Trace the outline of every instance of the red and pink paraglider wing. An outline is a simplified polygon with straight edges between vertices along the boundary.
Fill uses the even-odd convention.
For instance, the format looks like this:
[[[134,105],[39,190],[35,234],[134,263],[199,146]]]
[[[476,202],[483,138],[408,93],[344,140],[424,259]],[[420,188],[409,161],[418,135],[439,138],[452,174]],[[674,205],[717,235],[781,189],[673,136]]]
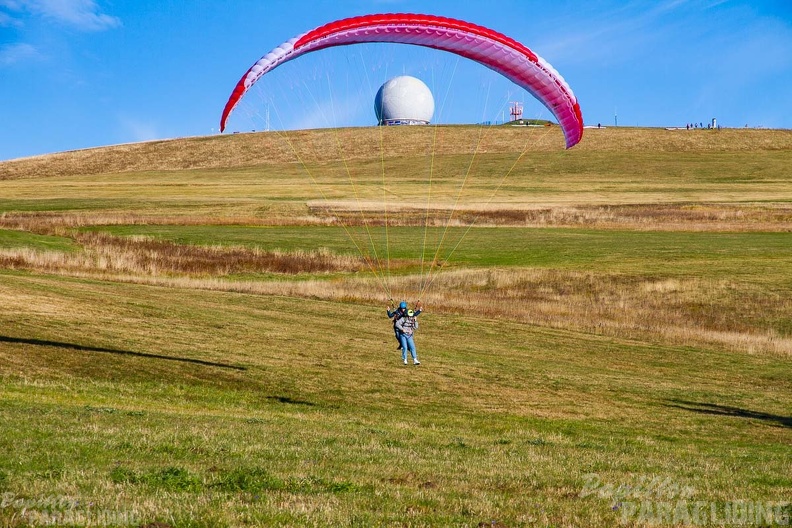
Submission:
[[[524,45],[502,34],[487,28],[455,19],[417,14],[380,14],[343,19],[317,28],[277,47],[254,64],[238,82],[223,111],[220,127],[224,131],[228,116],[245,93],[260,77],[281,64],[306,53],[330,47],[370,42],[412,44],[450,52],[475,61],[499,73],[531,93],[556,117],[564,133],[567,149],[580,142],[583,131],[583,121],[579,105],[571,89],[554,68]]]

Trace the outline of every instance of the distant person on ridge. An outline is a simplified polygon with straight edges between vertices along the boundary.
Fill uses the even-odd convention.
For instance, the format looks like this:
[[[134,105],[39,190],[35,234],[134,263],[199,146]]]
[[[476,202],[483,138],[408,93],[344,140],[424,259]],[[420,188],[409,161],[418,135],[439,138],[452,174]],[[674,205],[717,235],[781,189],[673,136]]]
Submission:
[[[408,310],[405,314],[396,321],[396,327],[400,333],[403,364],[408,365],[407,355],[408,347],[412,357],[414,365],[420,365],[420,361],[418,360],[414,340],[414,333],[418,327],[418,322],[416,318],[416,313],[412,310]]]

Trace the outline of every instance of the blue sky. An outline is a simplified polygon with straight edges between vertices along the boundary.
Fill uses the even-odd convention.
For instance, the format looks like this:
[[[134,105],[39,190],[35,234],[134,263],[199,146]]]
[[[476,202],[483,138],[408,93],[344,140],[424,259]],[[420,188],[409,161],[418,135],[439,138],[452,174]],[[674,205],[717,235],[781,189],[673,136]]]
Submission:
[[[668,0],[646,1],[602,0],[536,0],[487,2],[383,0],[379,1],[239,0],[225,3],[214,0],[0,0],[0,160],[110,144],[216,133],[222,108],[235,83],[254,61],[285,40],[338,18],[381,12],[420,12],[459,18],[495,29],[520,41],[548,60],[563,76],[579,98],[586,124],[612,124],[617,113],[619,126],[674,126],[716,118],[722,126],[792,128],[792,0]],[[264,128],[267,110],[273,128],[311,127],[326,124],[373,125],[373,91],[391,75],[406,73],[423,78],[436,94],[436,122],[475,122],[500,119],[509,99],[526,102],[526,117],[550,117],[542,107],[485,68],[445,53],[403,46],[369,45],[316,52],[281,67],[243,102],[228,127],[243,130]]]

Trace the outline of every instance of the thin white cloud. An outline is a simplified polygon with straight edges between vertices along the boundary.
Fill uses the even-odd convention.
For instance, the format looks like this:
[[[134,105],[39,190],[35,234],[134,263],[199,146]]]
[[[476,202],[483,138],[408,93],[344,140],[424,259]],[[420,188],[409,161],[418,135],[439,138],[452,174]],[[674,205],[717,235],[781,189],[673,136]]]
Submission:
[[[689,16],[693,13],[702,14],[726,3],[726,0],[667,0],[654,3],[635,2],[613,3],[610,7],[601,9],[595,4],[575,22],[570,23],[564,20],[559,20],[547,26],[563,29],[547,34],[543,39],[534,41],[535,49],[549,59],[560,62],[584,62],[595,60],[616,63],[653,53],[660,46],[664,47],[670,40],[686,34],[699,35],[703,29],[696,26],[700,19]]]
[[[102,13],[99,7],[94,0],[8,0],[0,2],[0,6],[17,13],[23,12],[83,31],[101,31],[121,26],[121,20],[117,17]],[[5,14],[6,18],[11,19],[11,15]]]
[[[121,20],[117,17],[102,13],[100,8],[94,0],[0,0],[0,28],[11,28],[20,35],[18,39],[10,38],[0,46],[0,67],[27,61],[27,62],[41,60],[52,53],[44,53],[38,45],[27,42],[29,35],[41,32],[41,25],[57,25],[84,32],[98,32],[121,26]]]
[[[32,45],[24,43],[18,43],[0,47],[0,66],[9,66],[16,63],[33,60],[38,60],[42,58],[41,53]]]
[[[645,29],[652,24],[658,14],[673,8],[673,4],[661,4],[651,11],[636,9],[629,3],[613,9],[599,10],[591,7],[586,15],[576,22],[560,20],[546,25],[555,29],[547,32],[543,38],[536,38],[532,40],[535,51],[554,62],[586,62],[594,59],[601,60],[605,58],[610,62],[617,62],[627,57],[632,56],[638,46],[642,46],[655,32],[648,33]]]
[[[18,10],[22,9],[23,4],[23,0],[0,0],[0,7],[5,8],[12,10]]]
[[[0,12],[0,27],[12,27],[19,28],[23,26],[22,22],[8,14],[9,13]],[[0,7],[4,7],[2,3],[0,3]]]
[[[99,8],[93,0],[35,0],[31,2],[41,15],[67,25],[86,31],[100,31],[120,26],[121,22],[119,18],[99,12]]]

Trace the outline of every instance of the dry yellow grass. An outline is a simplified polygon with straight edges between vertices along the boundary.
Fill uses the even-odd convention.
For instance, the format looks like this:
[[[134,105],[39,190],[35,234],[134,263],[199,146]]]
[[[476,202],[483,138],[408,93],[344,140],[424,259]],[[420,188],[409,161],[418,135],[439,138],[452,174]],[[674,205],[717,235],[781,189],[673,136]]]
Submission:
[[[724,204],[655,204],[571,206],[534,206],[517,204],[507,209],[493,206],[477,208],[449,209],[439,205],[430,208],[404,205],[390,206],[391,217],[373,213],[382,212],[383,205],[374,201],[362,204],[333,202],[309,204],[312,216],[296,219],[292,225],[339,223],[347,225],[361,225],[360,208],[366,211],[366,222],[373,226],[464,226],[473,224],[481,226],[538,227],[587,227],[603,229],[623,229],[673,231],[792,232],[792,206],[781,204],[746,205]]]
[[[734,231],[789,231],[792,227],[792,185],[787,168],[792,161],[792,131],[777,130],[676,130],[616,128],[588,130],[582,144],[564,152],[557,127],[535,130],[495,127],[457,127],[370,128],[241,134],[150,142],[62,153],[0,163],[0,202],[7,200],[0,227],[49,233],[62,227],[151,223],[186,225],[314,225],[370,223],[456,225],[563,226],[652,230]]]
[[[556,152],[562,149],[563,141],[559,127],[540,130],[490,126],[481,132],[480,127],[460,126],[439,126],[435,127],[398,127],[280,132],[265,132],[145,142],[59,153],[8,161],[0,163],[0,179],[25,178],[115,173],[120,172],[249,167],[262,164],[296,163],[302,160],[321,163],[330,161],[371,159],[374,152],[385,157],[426,155],[433,152],[437,155],[468,153],[476,151],[482,154],[519,152],[525,149],[530,152]],[[632,152],[715,152],[792,150],[792,130],[725,129],[692,131],[655,129],[608,128],[587,130],[575,151]]]
[[[309,202],[306,207],[296,204],[292,207],[283,207],[265,216],[240,213],[227,215],[184,212],[180,215],[155,212],[52,212],[0,213],[0,228],[28,231],[41,234],[65,235],[69,229],[99,225],[179,225],[183,226],[224,225],[308,226],[313,225],[380,226],[465,226],[473,223],[480,226],[542,227],[587,227],[603,229],[624,229],[668,231],[754,232],[792,232],[792,206],[783,204],[658,204],[567,206],[533,206],[515,204],[512,208],[492,207],[453,209],[437,206],[425,208],[389,204],[389,217],[382,214],[382,203],[372,202],[357,204],[353,202]]]
[[[44,272],[72,273],[77,272],[96,272],[131,273],[155,276],[175,274],[222,276],[237,273],[257,273],[268,272],[285,274],[318,273],[344,270],[356,272],[365,268],[362,259],[332,254],[327,251],[295,252],[262,251],[254,248],[202,247],[155,240],[148,237],[117,237],[101,233],[88,232],[73,234],[75,240],[83,247],[83,251],[74,253],[37,251],[26,249],[0,250],[0,266],[11,269],[29,269]]]

